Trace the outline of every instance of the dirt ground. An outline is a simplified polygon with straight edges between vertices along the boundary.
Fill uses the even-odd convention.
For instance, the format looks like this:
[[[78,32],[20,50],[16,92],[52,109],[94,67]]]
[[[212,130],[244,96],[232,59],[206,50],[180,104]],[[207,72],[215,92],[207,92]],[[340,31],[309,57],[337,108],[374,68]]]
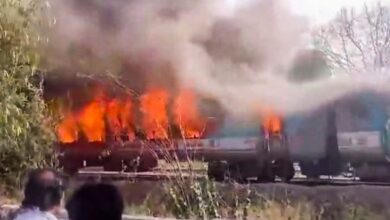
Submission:
[[[333,186],[329,185],[315,186],[308,186],[279,183],[270,183],[266,184],[252,184],[248,185],[232,184],[217,184],[217,188],[221,194],[227,199],[232,198],[233,194],[249,198],[253,206],[259,205],[265,201],[271,201],[295,203],[309,203],[319,212],[323,212],[324,219],[338,219],[339,214],[347,209],[361,209],[381,216],[385,219],[390,219],[390,186],[371,186],[367,185],[343,186]],[[114,182],[121,190],[131,213],[137,213],[148,212],[147,214],[163,216],[165,215],[162,205],[166,203],[167,196],[164,190],[164,182],[148,181],[131,182],[123,181]],[[72,189],[81,183],[72,183]],[[367,218],[358,218],[362,220]]]
[[[371,186],[367,185],[349,186],[333,186],[329,185],[315,186],[308,186],[278,183],[258,184],[243,185],[237,184],[224,184],[218,183],[217,188],[220,194],[227,200],[231,199],[235,195],[251,201],[252,206],[259,206],[266,201],[287,202],[292,204],[297,203],[311,204],[317,212],[323,213],[321,219],[328,220],[339,220],[341,215],[346,209],[363,210],[361,213],[370,212],[370,215],[357,218],[345,218],[348,219],[370,220],[379,219],[390,219],[390,187],[384,186]],[[123,181],[114,182],[123,194],[127,205],[127,214],[135,214],[159,216],[164,217],[169,216],[163,206],[167,203],[167,195],[164,187],[167,182],[159,181],[139,181],[135,182]],[[70,182],[67,194],[68,197],[74,189],[83,182]],[[373,213],[381,218],[371,217]]]

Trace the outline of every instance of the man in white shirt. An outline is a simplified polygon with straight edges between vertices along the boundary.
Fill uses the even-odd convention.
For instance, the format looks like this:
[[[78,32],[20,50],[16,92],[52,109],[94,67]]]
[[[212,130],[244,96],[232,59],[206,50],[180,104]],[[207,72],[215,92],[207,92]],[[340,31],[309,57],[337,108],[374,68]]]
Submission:
[[[14,220],[57,220],[56,216],[55,216],[49,212],[44,212],[40,210],[38,209],[40,208],[25,208],[27,209],[22,209],[18,210],[18,212]]]
[[[47,169],[41,169],[32,171],[30,174],[24,190],[25,197],[20,208],[9,218],[12,220],[58,220],[54,214],[59,209],[62,197],[63,190],[55,172],[51,170]]]

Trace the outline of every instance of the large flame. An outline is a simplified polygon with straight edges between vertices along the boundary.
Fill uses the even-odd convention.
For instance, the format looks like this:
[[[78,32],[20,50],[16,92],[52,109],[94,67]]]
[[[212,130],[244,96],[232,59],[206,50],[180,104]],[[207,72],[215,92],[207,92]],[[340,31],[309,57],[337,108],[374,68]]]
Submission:
[[[135,139],[135,126],[136,128],[135,114],[140,112],[139,126],[148,139],[165,139],[170,137],[169,132],[170,125],[174,124],[180,128],[181,136],[185,138],[199,138],[205,125],[205,121],[198,112],[197,103],[197,97],[195,93],[188,89],[183,89],[179,91],[177,95],[169,93],[165,88],[152,87],[139,97],[139,109],[133,102],[134,97],[126,96],[120,98],[107,95],[104,89],[100,88],[91,92],[95,94],[91,100],[76,110],[72,111],[67,111],[64,118],[60,123],[57,130],[59,141],[66,143],[74,142],[81,138],[91,142],[101,142],[109,140],[125,139],[130,140]],[[169,115],[173,116],[171,121]]]
[[[107,110],[107,120],[111,131],[115,138],[121,137],[122,136],[126,136],[130,139],[134,139],[135,136],[134,131],[132,108],[132,103],[131,99],[127,99],[123,101],[122,101],[118,99],[113,99],[108,103]]]
[[[79,125],[81,130],[89,142],[90,141],[105,141],[105,129],[106,129],[104,120],[105,116],[106,104],[103,100],[97,98],[81,110],[77,116],[77,121]]]
[[[75,117],[73,116],[74,115],[70,113],[68,114],[67,114],[59,125],[57,129],[58,137],[61,142],[66,143],[70,143],[75,142],[78,138],[77,123]]]
[[[143,122],[142,120],[143,127],[148,138],[168,138],[168,131],[167,133],[168,126],[167,107],[168,99],[168,93],[164,89],[158,88],[152,88],[147,91],[141,98],[141,111],[143,114]]]
[[[197,110],[196,101],[196,97],[194,93],[190,90],[184,88],[175,99],[174,108],[175,123],[180,127],[181,132],[183,137],[190,138],[199,138],[204,127],[205,122],[199,114]]]
[[[131,99],[122,100],[118,99],[108,99],[103,90],[96,90],[94,98],[80,109],[71,113],[67,113],[64,118],[60,123],[57,130],[59,140],[64,143],[69,143],[77,141],[82,135],[87,141],[94,142],[101,142],[106,140],[107,136],[107,130],[109,129],[112,138],[116,139],[125,134],[130,139],[134,138],[132,110],[132,104]]]
[[[266,110],[268,111],[263,111],[262,116],[262,127],[269,133],[274,133],[272,134],[279,133],[280,133],[282,128],[282,121],[281,117],[277,115],[274,111]]]

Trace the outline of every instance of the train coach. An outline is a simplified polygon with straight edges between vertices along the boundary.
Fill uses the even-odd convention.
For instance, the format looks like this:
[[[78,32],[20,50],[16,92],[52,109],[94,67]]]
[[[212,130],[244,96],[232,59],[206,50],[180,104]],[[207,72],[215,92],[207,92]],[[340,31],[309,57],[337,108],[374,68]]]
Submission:
[[[106,171],[118,171],[123,170],[134,171],[134,167],[138,167],[137,171],[150,171],[158,165],[158,159],[166,156],[157,151],[162,148],[169,149],[169,154],[176,154],[179,159],[186,160],[188,156],[196,160],[201,160],[208,163],[208,174],[210,178],[221,181],[229,178],[239,181],[244,181],[252,177],[262,182],[274,181],[278,177],[287,182],[293,178],[295,173],[293,163],[299,164],[301,173],[309,178],[318,178],[323,175],[330,176],[337,176],[343,174],[348,168],[352,168],[356,176],[363,180],[371,181],[378,180],[390,180],[389,134],[390,122],[388,124],[390,100],[386,95],[374,92],[366,91],[348,95],[313,111],[299,113],[283,118],[281,127],[278,131],[267,130],[256,121],[243,121],[227,118],[221,127],[215,132],[209,132],[201,137],[192,139],[175,139],[168,142],[144,140],[137,140],[130,142],[116,142],[100,144],[94,144],[100,146],[81,147],[76,147],[81,143],[61,145],[60,161],[67,172],[75,173],[80,167],[94,165],[102,165]],[[138,160],[137,166],[133,163]]]
[[[295,175],[293,163],[299,164],[301,173],[308,178],[318,178],[322,176],[338,176],[352,170],[356,176],[365,181],[390,181],[389,131],[390,127],[389,119],[390,99],[384,94],[368,91],[363,91],[345,96],[318,109],[289,116],[283,119],[283,126],[281,130],[275,133],[256,132],[256,126],[252,126],[252,133],[244,133],[236,121],[224,132],[223,128],[218,135],[200,140],[186,141],[187,145],[186,150],[191,149],[195,156],[209,162],[208,171],[209,177],[219,180],[223,180],[227,178],[233,178],[240,181],[255,177],[260,181],[274,181],[276,176],[287,182]],[[197,144],[201,146],[197,148],[191,148]],[[236,133],[230,132],[235,129]]]

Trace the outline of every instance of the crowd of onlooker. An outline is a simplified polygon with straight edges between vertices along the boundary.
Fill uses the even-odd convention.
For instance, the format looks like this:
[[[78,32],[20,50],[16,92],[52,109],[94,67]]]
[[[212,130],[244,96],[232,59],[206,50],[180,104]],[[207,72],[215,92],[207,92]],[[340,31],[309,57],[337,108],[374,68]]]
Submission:
[[[56,220],[60,213],[64,204],[63,197],[65,188],[60,177],[54,170],[48,169],[39,169],[31,172],[28,177],[24,190],[24,198],[19,208],[8,215],[6,220]],[[112,185],[103,183],[94,183],[92,184],[86,184],[77,189],[65,203],[65,207],[67,214],[69,220],[121,220],[124,204],[123,199],[120,193],[116,187]]]

